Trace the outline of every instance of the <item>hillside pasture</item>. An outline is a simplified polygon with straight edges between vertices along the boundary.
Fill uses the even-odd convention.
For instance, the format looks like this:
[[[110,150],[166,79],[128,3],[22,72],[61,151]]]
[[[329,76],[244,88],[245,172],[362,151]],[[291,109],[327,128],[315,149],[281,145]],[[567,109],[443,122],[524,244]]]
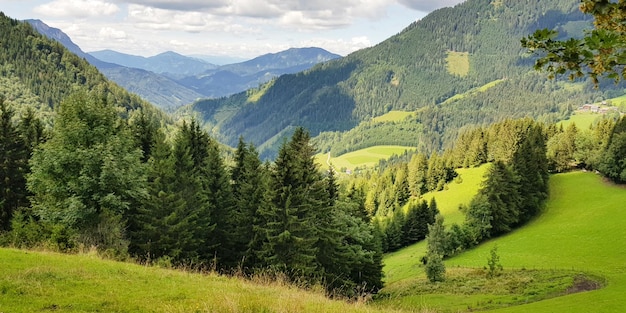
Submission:
[[[399,122],[404,120],[408,117],[413,115],[414,113],[415,112],[397,111],[391,111],[379,116],[378,116],[372,119],[373,122],[381,123],[386,122]]]
[[[575,123],[577,129],[582,130],[588,129],[597,121],[603,117],[599,114],[585,112],[585,113],[581,112],[577,112],[569,117],[569,119],[560,121],[557,125],[557,127],[563,126],[563,128],[567,128],[570,124]]]
[[[316,155],[316,162],[323,168],[327,168],[329,163],[338,171],[342,169],[353,170],[356,168],[364,168],[376,166],[380,160],[384,160],[389,158],[394,155],[400,155],[408,151],[416,150],[414,147],[387,145],[381,145],[358,150],[335,157],[329,157],[328,153]]]
[[[447,65],[447,69],[450,74],[459,76],[464,77],[468,75],[470,68],[470,62],[469,53],[467,52],[448,51],[446,59]]]
[[[451,312],[475,310],[495,309],[499,312],[621,312],[626,303],[623,296],[626,292],[626,268],[623,258],[626,253],[626,243],[621,239],[626,237],[626,228],[622,226],[626,216],[624,208],[626,201],[626,188],[608,183],[598,175],[587,172],[574,172],[550,176],[550,198],[543,213],[523,227],[504,236],[490,240],[445,262],[452,282],[433,285],[425,281],[423,267],[418,260],[425,251],[425,243],[419,243],[385,257],[387,284],[384,291],[388,297],[380,300],[379,305],[401,308],[421,307],[436,312]],[[501,264],[504,268],[504,275],[511,275],[522,289],[507,287],[511,282],[502,283],[503,290],[511,289],[509,294],[488,291],[468,292],[462,291],[477,283],[472,275],[460,274],[480,271],[486,266],[490,250],[497,244]],[[469,276],[464,280],[458,281],[458,276]]]
[[[449,225],[453,223],[461,224],[464,219],[464,215],[459,209],[460,205],[467,204],[478,191],[490,164],[485,164],[476,168],[464,168],[456,170],[459,175],[456,180],[452,182],[442,191],[427,193],[421,198],[429,202],[433,197],[437,203],[437,207],[445,219],[445,224]],[[424,241],[418,243],[392,253],[387,254],[384,261],[385,283],[389,286],[406,279],[410,279],[416,277],[425,277],[424,272],[419,260],[426,252],[426,245]]]
[[[273,279],[260,277],[253,281],[210,274],[197,273],[102,260],[94,255],[70,255],[9,249],[0,249],[0,312],[22,313],[41,312],[226,312],[333,312],[341,313],[358,312],[391,312],[386,310],[369,307],[364,304],[351,304],[342,301],[330,300],[320,291],[305,291]]]

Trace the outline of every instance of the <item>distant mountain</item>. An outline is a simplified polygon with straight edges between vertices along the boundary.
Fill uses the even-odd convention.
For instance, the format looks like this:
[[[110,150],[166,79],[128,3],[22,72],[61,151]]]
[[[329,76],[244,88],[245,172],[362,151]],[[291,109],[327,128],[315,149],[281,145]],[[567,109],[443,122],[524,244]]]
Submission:
[[[210,98],[216,98],[231,95],[248,89],[257,87],[261,84],[267,82],[280,75],[300,72],[309,69],[317,64],[342,57],[340,55],[334,54],[320,48],[292,48],[281,52],[266,54],[244,62],[233,64],[224,65],[195,76],[191,76],[178,80],[178,82]]]
[[[321,150],[329,151],[339,147],[345,152],[375,144],[399,144],[415,146],[426,152],[438,151],[455,140],[459,130],[474,125],[484,125],[507,118],[533,117],[549,123],[568,117],[574,108],[587,101],[605,98],[611,93],[623,94],[623,86],[604,85],[596,91],[588,81],[551,80],[533,69],[534,59],[520,46],[520,39],[540,28],[559,29],[564,36],[575,36],[590,25],[590,19],[579,11],[579,0],[498,1],[482,0],[468,0],[454,7],[437,10],[376,46],[357,51],[345,57],[320,64],[305,72],[281,76],[260,88],[240,93],[226,98],[200,101],[192,105],[192,109],[204,117],[205,124],[222,142],[235,146],[240,135],[262,149],[278,142],[296,126],[303,126],[310,130]],[[372,119],[392,110],[415,112],[408,119],[394,122],[378,122]]]
[[[188,56],[199,59],[205,61],[209,63],[218,65],[218,66],[230,64],[239,63],[246,61],[247,59],[243,58],[227,56],[219,56],[207,55],[197,54],[193,54]]]
[[[91,64],[99,68],[105,68],[116,67],[117,65],[100,60],[86,53],[77,45],[71,40],[69,36],[59,29],[51,27],[46,24],[42,21],[37,19],[29,19],[24,21],[29,23],[32,27],[40,33],[53,40],[57,41],[67,48],[70,51],[78,56],[87,60]]]
[[[62,32],[48,27],[39,21],[19,21],[9,18],[0,11],[0,70],[0,95],[4,96],[7,102],[19,111],[24,110],[28,107],[35,109],[44,120],[46,124],[52,123],[53,109],[59,105],[70,93],[77,91],[94,91],[109,99],[123,111],[129,112],[141,108],[150,114],[166,120],[163,112],[109,80],[94,66],[88,63],[79,49]],[[71,47],[77,54],[69,50],[65,45]]]
[[[196,58],[184,56],[174,52],[170,51],[149,57],[145,57],[121,53],[111,50],[98,51],[90,52],[91,55],[103,61],[118,64],[127,67],[141,69],[173,77],[184,77],[199,74],[209,70],[217,68],[217,66]]]
[[[204,97],[204,96],[190,89],[163,75],[157,74],[146,70],[121,66],[109,68],[100,68],[100,71],[108,78],[116,82],[122,86],[127,90],[140,96],[150,102],[167,111],[172,111],[180,107],[194,102]]]
[[[131,92],[135,93],[153,104],[165,110],[172,110],[195,101],[204,96],[179,84],[170,78],[141,69],[126,67],[115,62],[115,58],[111,57],[106,62],[82,51],[63,31],[49,26],[39,20],[27,20],[37,31],[47,37],[60,43],[69,50],[98,68],[105,76]],[[162,62],[164,68],[173,69],[180,69],[193,66],[185,63],[186,59],[194,60],[174,53],[164,53],[151,59],[155,64]],[[139,63],[146,58],[125,55],[129,60],[136,59]],[[117,56],[116,52],[111,51],[111,56]],[[195,61],[206,65],[208,63],[201,61]],[[210,65],[201,69],[211,68]]]

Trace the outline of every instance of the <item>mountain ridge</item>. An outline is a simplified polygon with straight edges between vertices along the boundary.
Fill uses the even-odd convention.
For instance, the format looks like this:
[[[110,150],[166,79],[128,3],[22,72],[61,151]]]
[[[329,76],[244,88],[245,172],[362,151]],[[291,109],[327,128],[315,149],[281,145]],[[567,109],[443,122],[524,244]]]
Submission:
[[[207,128],[226,143],[234,145],[240,135],[259,146],[291,126],[305,126],[327,146],[338,145],[350,149],[365,140],[371,144],[399,144],[395,138],[412,138],[410,144],[426,152],[437,151],[453,142],[459,129],[471,125],[481,125],[509,118],[530,116],[547,121],[554,121],[570,116],[573,106],[593,98],[605,96],[585,81],[550,80],[533,70],[533,60],[520,45],[521,38],[539,28],[578,29],[570,26],[591,23],[578,9],[577,1],[569,0],[525,2],[511,1],[468,0],[452,8],[442,8],[411,24],[394,36],[372,47],[354,52],[343,58],[323,63],[301,73],[285,75],[273,80],[270,87],[235,95],[225,99],[202,100],[191,105],[191,109],[203,117]],[[401,125],[401,129],[393,136],[377,132],[374,126],[367,124],[373,118],[392,110],[416,112],[415,117]],[[453,71],[451,56],[457,57],[467,68],[466,73]],[[342,138],[345,133],[358,125],[362,125],[358,135],[365,138]],[[471,90],[496,81],[503,81],[483,92],[467,93]],[[256,94],[253,102],[249,96],[250,92]],[[419,128],[418,133],[405,130]],[[227,109],[230,114],[221,114]]]

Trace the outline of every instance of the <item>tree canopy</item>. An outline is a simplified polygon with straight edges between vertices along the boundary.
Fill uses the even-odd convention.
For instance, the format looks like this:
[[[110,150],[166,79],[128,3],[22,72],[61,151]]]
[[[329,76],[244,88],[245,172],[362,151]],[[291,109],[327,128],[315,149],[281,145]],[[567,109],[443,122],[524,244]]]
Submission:
[[[593,29],[585,32],[584,38],[570,38],[563,40],[557,40],[559,32],[555,30],[545,29],[538,30],[533,34],[522,39],[522,46],[542,56],[535,63],[535,69],[545,69],[551,77],[568,73],[571,79],[586,76],[590,77],[597,86],[599,77],[606,77],[617,81],[626,78],[626,26],[623,22],[626,18],[626,0],[617,1],[599,0],[581,0],[580,11],[593,17]]]

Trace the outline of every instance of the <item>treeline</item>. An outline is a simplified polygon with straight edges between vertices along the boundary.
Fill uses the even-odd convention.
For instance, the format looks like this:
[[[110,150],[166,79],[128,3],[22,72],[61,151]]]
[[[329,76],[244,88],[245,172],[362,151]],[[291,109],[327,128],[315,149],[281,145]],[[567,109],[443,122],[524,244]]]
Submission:
[[[4,244],[20,247],[44,246],[55,250],[72,252],[95,247],[103,254],[120,259],[133,258],[144,262],[187,266],[248,274],[266,272],[282,275],[305,286],[320,284],[327,288],[328,294],[353,296],[376,291],[382,287],[382,252],[380,239],[369,222],[360,199],[341,192],[332,171],[324,174],[314,162],[314,152],[309,135],[303,128],[297,128],[290,140],[281,146],[279,155],[273,164],[262,163],[253,145],[240,141],[231,166],[227,166],[218,144],[195,121],[181,123],[171,140],[167,140],[158,122],[148,112],[136,111],[127,119],[123,119],[113,103],[97,94],[80,92],[70,95],[58,108],[53,128],[46,141],[37,145],[44,138],[35,123],[26,116],[18,123],[12,122],[12,111],[2,104],[2,149],[2,207],[0,237]]]
[[[442,258],[475,245],[488,238],[503,234],[533,218],[540,211],[548,193],[548,161],[546,151],[546,143],[553,128],[527,118],[519,120],[506,120],[488,127],[475,127],[462,132],[454,147],[440,154],[434,153],[428,158],[422,153],[407,154],[380,164],[378,172],[362,174],[352,178],[350,183],[361,188],[365,197],[365,208],[374,218],[374,224],[383,237],[383,251],[394,251],[425,238],[428,233],[428,225],[433,225],[439,212],[433,199],[428,205],[422,198],[427,192],[442,190],[457,177],[456,168],[479,166],[486,163],[491,163],[480,191],[467,207],[462,208],[467,220],[463,225],[453,225],[445,232]]]
[[[550,138],[547,143],[548,166],[551,172],[563,172],[576,168],[598,171],[613,181],[621,184],[626,183],[626,118],[616,113],[607,115],[600,118],[587,129],[579,129],[574,122],[565,127],[553,127],[550,131]]]

